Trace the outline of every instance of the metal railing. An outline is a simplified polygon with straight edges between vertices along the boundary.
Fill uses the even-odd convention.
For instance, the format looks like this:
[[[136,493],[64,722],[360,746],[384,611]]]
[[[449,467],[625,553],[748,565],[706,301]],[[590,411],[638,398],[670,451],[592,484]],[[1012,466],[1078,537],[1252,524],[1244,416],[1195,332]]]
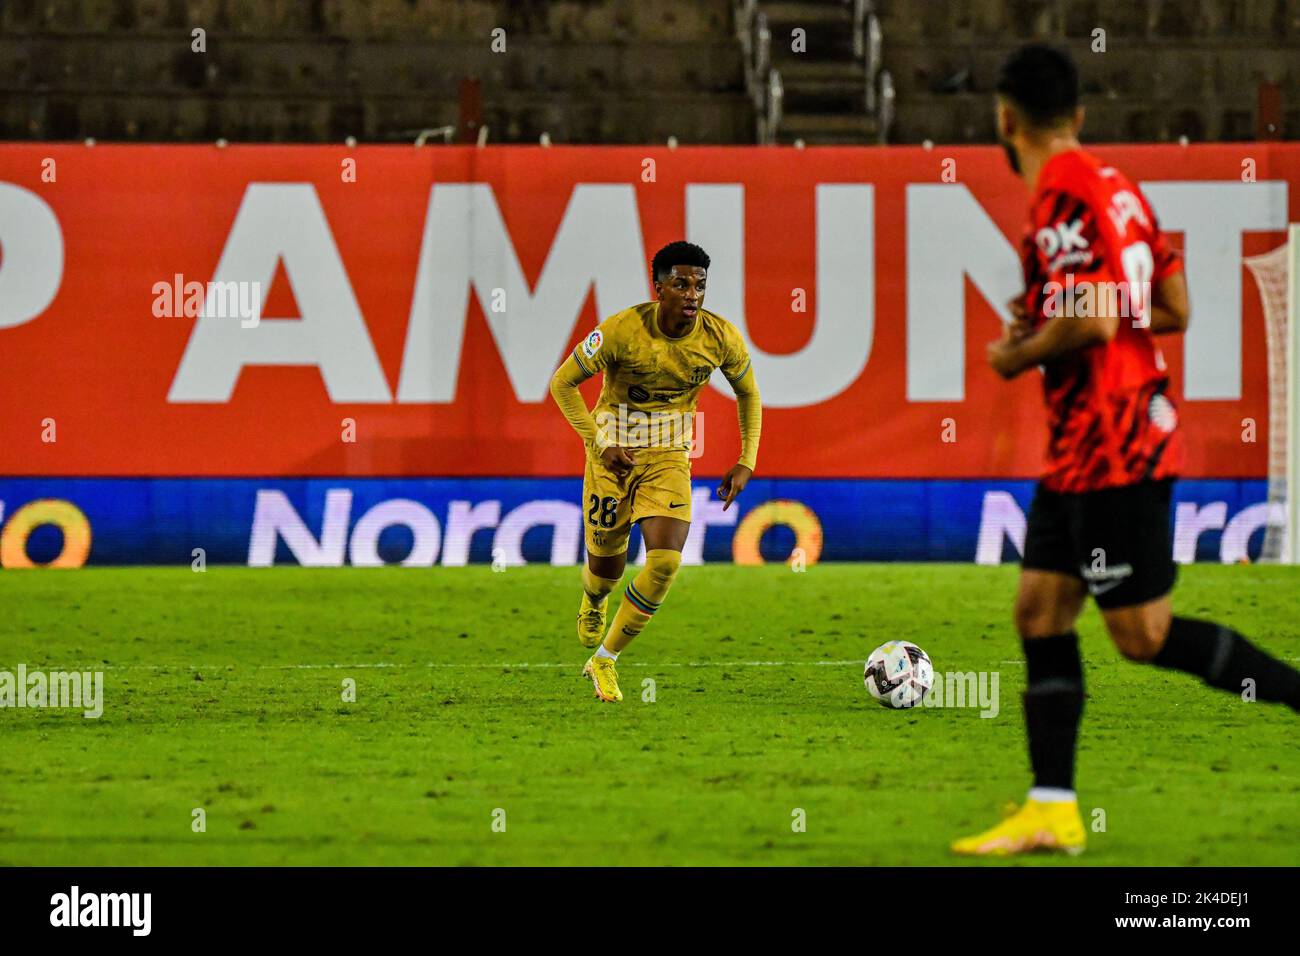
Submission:
[[[783,112],[783,86],[779,73],[772,67],[771,48],[771,35],[766,15],[759,10],[757,0],[737,0],[734,7],[736,30],[741,47],[744,66],[746,91],[754,107],[758,142],[763,145],[775,143]]]
[[[741,47],[746,91],[752,99],[754,95],[753,59],[755,40],[755,24],[757,16],[757,0],[736,0],[733,7],[736,35]]]
[[[891,75],[889,71],[883,69],[880,74],[880,82],[879,107],[877,113],[877,135],[878,143],[883,144],[887,142],[888,131],[892,126],[895,116],[896,94]]]
[[[402,138],[408,138],[414,136],[414,146],[424,146],[430,138],[441,138],[443,143],[451,143],[456,132],[456,126],[442,126],[444,127],[425,128],[418,130],[408,130],[398,131],[395,135]]]
[[[894,118],[895,94],[891,75],[882,69],[882,56],[883,34],[879,20],[875,13],[873,0],[851,0],[853,7],[853,36],[855,57],[862,59],[864,70],[864,106],[867,112],[876,116],[879,130],[878,139],[883,144]]]
[[[774,69],[769,71],[767,93],[763,111],[759,117],[759,142],[766,144],[774,144],[780,128],[783,115],[784,90],[780,73]]]

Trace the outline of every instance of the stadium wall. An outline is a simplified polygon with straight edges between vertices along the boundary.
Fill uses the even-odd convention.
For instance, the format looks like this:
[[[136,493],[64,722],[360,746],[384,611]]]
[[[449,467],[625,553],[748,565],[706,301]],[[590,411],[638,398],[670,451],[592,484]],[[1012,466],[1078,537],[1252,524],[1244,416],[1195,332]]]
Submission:
[[[84,515],[90,563],[187,563],[199,547],[210,561],[335,563],[492,561],[577,560],[569,524],[577,510],[581,449],[545,392],[552,368],[603,316],[651,296],[646,260],[660,244],[686,235],[713,255],[708,306],[737,323],[750,343],[766,409],[759,476],[746,492],[736,525],[711,523],[706,491],[737,455],[734,405],[724,384],[705,393],[696,508],[701,560],[783,559],[814,515],[823,559],[991,560],[1014,556],[1015,511],[1023,511],[1046,437],[1036,376],[1004,384],[985,367],[983,352],[1020,285],[1017,256],[1027,197],[997,148],[755,149],[84,146],[14,143],[0,150],[0,565],[77,558]],[[1186,258],[1193,305],[1192,331],[1163,342],[1190,447],[1178,510],[1183,559],[1235,560],[1257,535],[1267,466],[1268,383],[1263,306],[1242,258],[1277,247],[1296,211],[1300,145],[1100,146],[1096,150],[1140,182]],[[348,497],[346,518],[326,521],[327,504]],[[743,530],[777,520],[755,545]],[[487,522],[466,539],[465,520]]]

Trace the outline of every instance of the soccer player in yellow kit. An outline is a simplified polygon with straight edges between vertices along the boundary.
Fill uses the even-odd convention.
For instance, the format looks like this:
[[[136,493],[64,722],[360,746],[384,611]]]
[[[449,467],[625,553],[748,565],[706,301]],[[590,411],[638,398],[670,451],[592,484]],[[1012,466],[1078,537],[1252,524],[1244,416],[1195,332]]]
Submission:
[[[697,245],[678,240],[658,251],[651,265],[657,301],[636,305],[607,318],[573,352],[552,377],[551,394],[586,446],[583,504],[587,558],[583,568],[583,592],[578,617],[578,637],[584,647],[598,647],[583,669],[601,701],[621,701],[614,661],[643,629],[663,602],[677,572],[690,524],[692,495],[689,459],[697,399],[715,369],[721,368],[737,397],[741,442],[740,460],[724,476],[717,491],[726,510],[746,485],[755,468],[761,425],[761,403],[745,341],[733,325],[702,308],[710,257]],[[631,526],[639,521],[645,543],[647,562],[628,587],[606,634],[606,597],[622,580]],[[589,412],[577,386],[602,371],[604,382],[595,409]]]

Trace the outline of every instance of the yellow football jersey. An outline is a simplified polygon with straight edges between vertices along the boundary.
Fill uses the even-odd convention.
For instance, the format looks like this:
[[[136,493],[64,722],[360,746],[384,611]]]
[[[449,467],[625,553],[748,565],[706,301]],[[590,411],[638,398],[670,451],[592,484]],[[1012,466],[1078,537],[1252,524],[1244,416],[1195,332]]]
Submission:
[[[690,332],[679,338],[668,337],[658,326],[658,302],[648,302],[625,309],[604,320],[574,351],[573,357],[588,376],[604,371],[603,386],[592,414],[596,424],[610,442],[624,447],[690,449],[697,401],[714,370],[720,368],[730,383],[740,382],[751,365],[745,341],[735,327],[717,314],[701,308]]]

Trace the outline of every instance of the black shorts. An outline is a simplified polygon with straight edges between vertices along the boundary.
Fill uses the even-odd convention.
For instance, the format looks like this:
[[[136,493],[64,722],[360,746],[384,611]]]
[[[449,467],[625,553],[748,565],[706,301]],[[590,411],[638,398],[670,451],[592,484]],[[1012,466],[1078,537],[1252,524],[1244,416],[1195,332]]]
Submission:
[[[1176,578],[1170,530],[1172,478],[1089,492],[1060,494],[1038,485],[1028,516],[1022,568],[1062,573],[1083,579],[1098,606],[1105,609],[1138,605],[1170,593]]]

